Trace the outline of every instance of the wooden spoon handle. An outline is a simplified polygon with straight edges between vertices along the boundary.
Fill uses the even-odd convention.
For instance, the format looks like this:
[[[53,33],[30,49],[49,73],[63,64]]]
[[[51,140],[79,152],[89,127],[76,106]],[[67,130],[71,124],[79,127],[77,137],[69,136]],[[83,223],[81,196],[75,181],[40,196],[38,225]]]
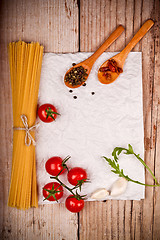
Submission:
[[[124,30],[124,28],[121,24],[107,39],[99,48],[96,52],[87,59],[84,61],[86,65],[88,65],[91,69],[94,63],[97,59],[111,44],[121,35]]]
[[[139,30],[131,40],[128,44],[123,50],[121,53],[121,55],[123,59],[123,61],[125,60],[129,53],[134,47],[143,37],[149,30],[154,24],[155,23],[151,20],[147,20],[142,26]]]

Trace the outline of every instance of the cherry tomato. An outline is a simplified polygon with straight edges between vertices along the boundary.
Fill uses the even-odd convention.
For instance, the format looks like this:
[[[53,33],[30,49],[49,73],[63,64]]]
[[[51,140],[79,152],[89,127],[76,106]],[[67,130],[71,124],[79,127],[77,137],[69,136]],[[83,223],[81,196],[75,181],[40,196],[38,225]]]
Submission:
[[[78,167],[74,167],[76,168],[72,168],[68,173],[68,177],[67,175],[69,183],[75,186],[79,183],[77,182],[83,180],[85,181],[87,179],[87,175],[86,171],[82,168]]]
[[[79,212],[83,209],[84,205],[84,200],[82,199],[79,200],[74,197],[74,195],[69,195],[71,196],[68,196],[65,202],[65,205],[66,207],[69,211],[74,213]]]
[[[59,113],[58,114],[56,108],[52,105],[47,103],[48,104],[44,104],[39,107],[38,111],[38,115],[41,120],[42,121],[48,123],[53,121],[58,117],[56,116],[60,114]]]
[[[45,199],[47,198],[47,200],[52,201],[56,201],[57,198],[57,200],[61,198],[62,198],[63,194],[63,188],[59,183],[55,182],[51,182],[47,184],[46,184],[43,189],[43,195]],[[46,191],[48,190],[52,191],[50,192]],[[48,199],[47,197],[49,196],[50,194],[50,196]],[[53,185],[54,183],[54,187]]]
[[[60,174],[60,176],[63,172],[64,174],[65,169],[62,171],[63,167],[62,163],[63,161],[60,157],[56,156],[55,156],[51,158],[47,160],[47,161],[45,165],[46,170],[49,174],[53,176],[57,176],[58,175],[61,170],[62,172]]]

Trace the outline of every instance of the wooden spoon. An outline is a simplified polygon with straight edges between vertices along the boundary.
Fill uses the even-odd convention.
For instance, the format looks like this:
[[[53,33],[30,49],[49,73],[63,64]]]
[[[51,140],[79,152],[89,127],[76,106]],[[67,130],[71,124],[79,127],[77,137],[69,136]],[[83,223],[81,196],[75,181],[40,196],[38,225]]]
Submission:
[[[69,69],[66,73],[64,79],[65,79],[67,73],[69,73],[73,68],[81,66],[85,69],[87,69],[87,72],[86,72],[88,75],[86,78],[87,79],[90,73],[91,70],[94,63],[101,54],[116,40],[121,34],[124,30],[123,26],[121,24],[108,38],[99,48],[96,52],[87,59],[77,64]],[[64,81],[67,87],[72,88],[77,88],[81,86],[84,82],[78,85],[74,85],[74,86],[68,82]]]
[[[142,38],[149,30],[154,24],[155,23],[151,20],[147,20],[142,26],[132,39],[124,49],[118,54],[104,62],[99,69],[100,69],[102,67],[107,67],[108,65],[108,61],[110,60],[114,60],[117,62],[117,66],[123,69],[123,66],[127,57],[129,53],[133,48]],[[101,83],[105,84],[109,84],[115,81],[119,75],[118,73],[109,71],[108,73],[110,74],[110,78],[107,79],[107,77],[102,75],[105,73],[99,70],[98,73],[98,78]]]

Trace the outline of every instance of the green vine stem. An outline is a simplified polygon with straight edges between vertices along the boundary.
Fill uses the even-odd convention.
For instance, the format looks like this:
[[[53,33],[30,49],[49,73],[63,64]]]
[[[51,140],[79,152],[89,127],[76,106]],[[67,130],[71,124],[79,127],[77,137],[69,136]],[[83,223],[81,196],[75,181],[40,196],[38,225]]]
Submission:
[[[50,177],[56,180],[64,187],[72,194],[75,196],[75,193],[72,191],[73,190],[68,187],[56,176],[57,177]]]
[[[80,186],[80,184],[78,184],[73,188],[71,189],[61,181],[58,177],[58,175],[54,177],[49,177],[52,179],[54,179],[58,181],[61,185],[62,186],[68,190],[73,196],[74,194],[74,196],[77,200],[84,199],[86,198],[83,198],[87,195],[79,195],[77,191],[76,190],[76,195],[73,191],[74,189],[78,189]]]
[[[87,181],[86,180],[86,179],[78,181],[77,185],[72,188],[72,189],[70,188],[66,185],[58,178],[61,173],[62,172],[63,172],[64,169],[67,169],[68,172],[68,168],[66,164],[66,163],[70,158],[70,156],[67,156],[63,161],[62,163],[63,167],[61,171],[57,174],[57,176],[52,176],[49,178],[57,180],[60,184],[62,186],[68,190],[77,200],[84,199],[85,199],[86,195],[82,195],[78,194],[77,190],[76,190],[76,194],[72,191],[74,190],[79,188],[81,192],[81,187],[84,182],[89,182]]]

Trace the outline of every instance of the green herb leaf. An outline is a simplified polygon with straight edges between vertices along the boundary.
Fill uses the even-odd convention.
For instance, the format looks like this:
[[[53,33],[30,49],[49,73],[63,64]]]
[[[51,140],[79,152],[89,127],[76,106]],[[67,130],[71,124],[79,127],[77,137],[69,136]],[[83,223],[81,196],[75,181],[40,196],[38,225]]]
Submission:
[[[62,164],[63,167],[67,169],[68,172],[69,170],[66,163],[66,162],[72,157],[68,156],[67,157],[63,159]]]
[[[118,159],[119,154],[120,155],[123,150],[126,150],[123,148],[118,147],[114,148],[114,149],[112,153],[112,157],[113,156],[115,161],[119,160]]]
[[[50,108],[46,108],[45,111],[47,114],[46,118],[47,120],[49,116],[53,119],[55,120],[55,117],[54,119],[53,114],[61,115],[59,113],[52,111],[53,110],[49,107]]]
[[[128,145],[129,149],[128,150],[133,154],[134,153],[133,150],[132,146],[130,144]]]
[[[114,160],[111,159],[104,156],[103,157],[106,161],[114,170],[110,170],[114,173],[118,175],[120,176],[118,177],[123,177],[128,181],[129,181],[142,185],[154,187],[160,187],[160,185],[157,180],[150,168],[149,168],[145,162],[141,159],[139,154],[134,153],[133,147],[129,144],[128,147],[128,149],[120,147],[115,147],[112,153],[113,158],[114,156]],[[142,183],[138,181],[132,179],[127,175],[125,175],[123,169],[120,169],[118,162],[118,157],[122,152],[123,150],[124,152],[124,154],[129,155],[129,154],[133,154],[144,166],[150,173],[152,176],[155,182],[155,185],[151,185]]]

